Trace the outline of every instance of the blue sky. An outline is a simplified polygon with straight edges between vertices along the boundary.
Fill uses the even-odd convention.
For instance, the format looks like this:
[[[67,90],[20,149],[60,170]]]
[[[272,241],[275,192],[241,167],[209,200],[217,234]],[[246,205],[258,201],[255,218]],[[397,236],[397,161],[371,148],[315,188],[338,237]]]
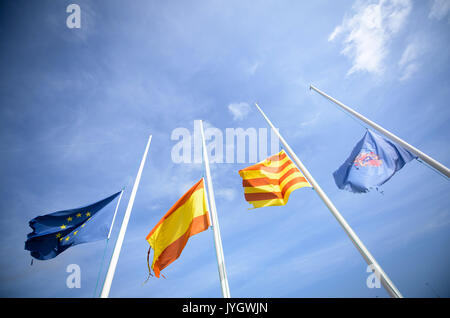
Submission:
[[[366,129],[324,98],[309,90],[310,83],[355,109],[449,167],[450,67],[450,3],[442,0],[418,1],[257,1],[25,1],[1,1],[0,18],[1,47],[0,52],[0,224],[1,228],[0,289],[1,297],[92,297],[106,241],[77,245],[51,260],[33,262],[24,247],[30,219],[38,215],[86,205],[111,195],[126,185],[116,224],[122,220],[149,133],[154,135],[130,220],[110,295],[114,297],[221,297],[212,230],[192,236],[180,258],[163,271],[167,279],[151,279],[147,284],[146,235],[182,194],[204,175],[202,164],[176,164],[171,161],[172,131],[180,126],[193,131],[194,120],[199,119],[223,131],[227,128],[267,128],[263,119],[255,110],[252,103],[257,101],[405,297],[450,297],[450,216],[449,181],[425,165],[413,160],[382,187],[383,193],[354,194],[337,189],[331,174],[343,163]],[[295,190],[286,206],[249,210],[250,205],[245,201],[238,170],[251,164],[213,164],[211,168],[231,295],[235,297],[388,297],[384,289],[368,289],[366,263],[323,203],[311,188]],[[81,269],[81,289],[66,288],[66,266],[77,263]],[[81,29],[68,29],[66,7],[73,2],[81,6]],[[119,227],[114,227],[112,241],[117,237]],[[106,256],[112,255],[111,243]]]

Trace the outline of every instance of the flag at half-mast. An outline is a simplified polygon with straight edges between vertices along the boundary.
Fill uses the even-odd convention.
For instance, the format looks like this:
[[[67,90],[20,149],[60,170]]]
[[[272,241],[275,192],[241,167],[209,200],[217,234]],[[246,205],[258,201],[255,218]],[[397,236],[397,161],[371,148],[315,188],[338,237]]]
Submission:
[[[312,187],[294,164],[286,153],[282,151],[256,164],[238,171],[243,180],[244,193],[246,201],[253,205],[254,208],[285,205],[288,201],[291,192],[302,187]]]
[[[153,248],[154,252],[153,260],[151,266],[157,278],[160,277],[160,272],[179,257],[187,242],[190,237],[208,229],[211,223],[210,222],[205,193],[204,180],[203,177],[175,203],[150,232],[146,238],[151,247],[148,252],[147,260],[150,273],[150,265],[149,261],[150,249]]]
[[[333,173],[336,185],[340,188],[356,193],[364,193],[373,188],[377,188],[386,182],[407,163],[414,159],[417,159],[417,156],[388,139],[383,137],[368,129],[362,139],[357,143],[352,152],[345,162]]]
[[[109,197],[97,202],[84,207],[73,209],[60,211],[49,214],[39,216],[32,219],[28,225],[34,230],[28,234],[25,244],[25,250],[31,251],[31,256],[39,260],[47,260],[55,257],[70,247],[76,245],[99,240],[107,238],[110,228],[113,215],[108,209],[103,209],[122,192],[117,192]]]

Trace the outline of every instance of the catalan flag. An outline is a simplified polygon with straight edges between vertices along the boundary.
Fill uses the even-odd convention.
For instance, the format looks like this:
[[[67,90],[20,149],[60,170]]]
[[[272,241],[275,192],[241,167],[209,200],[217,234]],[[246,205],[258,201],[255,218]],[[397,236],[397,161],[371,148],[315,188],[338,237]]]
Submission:
[[[156,277],[160,277],[160,272],[179,257],[187,242],[190,237],[203,231],[207,230],[210,225],[209,214],[207,208],[204,185],[204,179],[202,178],[172,206],[146,237],[146,239],[151,246],[148,253],[147,260],[150,273],[149,255],[152,247],[154,251],[153,261],[151,267],[155,273]]]
[[[312,187],[309,183],[293,163],[283,149],[281,152],[268,158],[263,161],[239,171],[239,173],[243,180],[244,194],[246,200],[256,208],[268,206],[274,206],[285,205],[288,201],[291,192],[302,187]]]

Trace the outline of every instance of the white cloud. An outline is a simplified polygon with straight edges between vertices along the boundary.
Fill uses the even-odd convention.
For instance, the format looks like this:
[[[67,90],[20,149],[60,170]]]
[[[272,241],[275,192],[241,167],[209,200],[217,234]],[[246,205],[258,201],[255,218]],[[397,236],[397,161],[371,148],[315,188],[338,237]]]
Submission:
[[[330,35],[328,39],[329,42],[333,41],[342,31],[343,33],[343,28],[340,24],[339,27],[338,25]]]
[[[410,0],[379,0],[378,3],[373,3],[362,5],[355,5],[354,8],[356,12],[352,17],[344,19],[341,25],[338,25],[330,35],[328,41],[333,41],[342,34],[347,34],[343,41],[344,47],[340,53],[352,59],[352,66],[348,73],[348,75],[358,71],[364,71],[377,74],[383,73],[383,62],[389,51],[389,44],[394,35],[398,33],[404,25],[407,17],[411,10],[412,5]]]
[[[424,53],[426,49],[426,45],[424,39],[415,39],[409,43],[402,55],[398,64],[402,72],[400,80],[403,81],[411,77],[413,74],[417,72],[420,66],[418,59]]]
[[[423,53],[424,49],[422,45],[418,43],[420,42],[416,41],[410,43],[406,48],[402,55],[400,60],[398,64],[402,70],[402,75],[400,78],[401,81],[405,80],[411,77],[419,68],[419,64],[417,61],[418,57]]]
[[[259,62],[256,62],[252,64],[248,69],[248,73],[252,75],[255,73],[259,66]]]
[[[318,121],[319,118],[321,113],[319,112],[318,112],[314,114],[311,119],[301,122],[300,125],[302,127],[310,126],[314,124]]]
[[[215,192],[216,196],[222,198],[227,201],[231,201],[236,197],[236,193],[235,189],[231,188],[218,188]]]
[[[239,102],[241,103],[232,103],[228,105],[228,108],[232,115],[234,120],[243,120],[247,115],[250,111],[250,107],[247,103],[243,102]]]
[[[407,47],[403,53],[401,58],[399,62],[399,66],[404,66],[409,63],[416,59],[420,53],[420,50],[417,44],[418,43],[410,43]]]
[[[450,0],[434,0],[433,3],[432,7],[428,16],[431,19],[435,19],[440,20],[444,18],[449,13],[450,9]]]
[[[259,67],[260,65],[259,61],[255,61],[250,63],[245,63],[244,68],[244,72],[249,76],[253,76]]]
[[[408,79],[415,73],[416,73],[419,68],[419,65],[416,63],[409,63],[404,69],[402,76],[400,77],[400,81],[403,81]]]

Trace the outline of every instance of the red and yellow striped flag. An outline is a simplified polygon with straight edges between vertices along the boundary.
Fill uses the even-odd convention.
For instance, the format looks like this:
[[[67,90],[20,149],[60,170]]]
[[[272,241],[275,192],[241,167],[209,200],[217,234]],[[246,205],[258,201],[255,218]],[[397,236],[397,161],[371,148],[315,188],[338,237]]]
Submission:
[[[210,225],[209,215],[207,208],[204,185],[204,180],[203,178],[198,182],[176,202],[157,224],[146,237],[146,239],[154,250],[154,255],[151,267],[155,273],[156,277],[160,277],[160,272],[179,257],[187,242],[190,237],[203,231],[207,230]],[[149,256],[150,249],[149,250],[147,260],[150,272]]]
[[[269,206],[285,205],[288,201],[290,193],[296,189],[304,187],[312,187],[309,183],[293,163],[283,149],[281,152],[268,158],[263,161],[239,171],[239,173],[243,180],[244,193],[246,201],[253,205],[254,208]]]

